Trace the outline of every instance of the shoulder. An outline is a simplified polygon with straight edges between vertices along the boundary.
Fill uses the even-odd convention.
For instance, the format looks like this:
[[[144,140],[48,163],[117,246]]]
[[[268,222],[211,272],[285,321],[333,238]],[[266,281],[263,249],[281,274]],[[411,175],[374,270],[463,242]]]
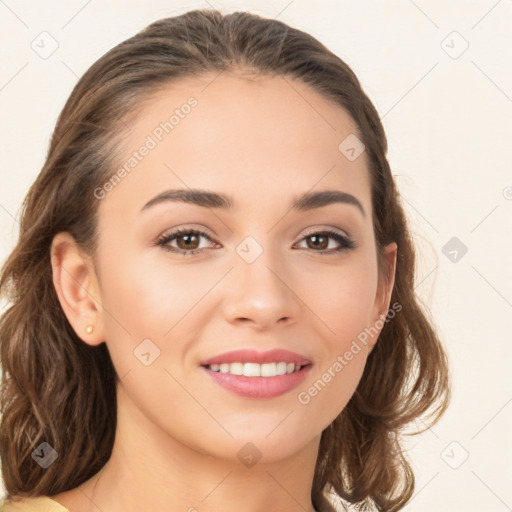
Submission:
[[[39,497],[35,497],[11,499],[8,500],[4,498],[0,500],[0,512],[71,512],[54,500],[46,496],[41,496]]]

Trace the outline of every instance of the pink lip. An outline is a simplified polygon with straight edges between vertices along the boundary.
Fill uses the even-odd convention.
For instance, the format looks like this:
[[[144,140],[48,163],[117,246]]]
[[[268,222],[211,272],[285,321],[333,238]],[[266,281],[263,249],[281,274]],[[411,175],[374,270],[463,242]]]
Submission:
[[[308,365],[312,364],[310,360],[296,353],[287,350],[279,349],[275,349],[264,352],[260,352],[255,350],[240,350],[227,352],[211,358],[200,363],[202,367],[214,364],[231,363],[239,362],[243,363],[250,362],[261,364],[275,362],[280,362],[293,363],[300,366]]]
[[[261,399],[277,397],[297,387],[306,377],[312,366],[312,362],[299,354],[285,350],[277,349],[264,352],[260,352],[253,350],[241,350],[229,352],[211,358],[201,363],[202,369],[214,381],[222,387],[243,397]],[[303,367],[298,371],[288,374],[271,377],[248,377],[241,375],[235,375],[213,371],[207,368],[208,365],[235,362],[252,362],[260,364],[274,362],[280,362],[293,363]]]
[[[205,367],[201,367],[215,382],[224,388],[241,396],[249,398],[257,398],[261,399],[268,398],[273,398],[283,394],[298,386],[305,378],[312,366],[308,365],[293,373],[271,377],[249,377],[229,374],[212,371]]]

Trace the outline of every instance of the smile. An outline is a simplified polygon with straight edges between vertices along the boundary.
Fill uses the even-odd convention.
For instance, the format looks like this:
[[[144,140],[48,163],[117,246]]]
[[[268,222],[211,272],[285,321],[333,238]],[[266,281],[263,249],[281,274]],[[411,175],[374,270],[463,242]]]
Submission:
[[[296,388],[306,377],[313,365],[311,360],[300,354],[281,349],[270,350],[263,352],[252,350],[243,349],[221,354],[201,362],[200,367],[213,382],[228,391],[243,397],[257,399],[270,399],[284,394]]]
[[[280,362],[274,362],[261,364],[248,362],[247,363],[235,362],[233,363],[228,363],[214,364],[207,366],[211,371],[234,375],[243,375],[247,377],[273,377],[280,375],[290,374],[300,370],[303,366],[292,363]]]

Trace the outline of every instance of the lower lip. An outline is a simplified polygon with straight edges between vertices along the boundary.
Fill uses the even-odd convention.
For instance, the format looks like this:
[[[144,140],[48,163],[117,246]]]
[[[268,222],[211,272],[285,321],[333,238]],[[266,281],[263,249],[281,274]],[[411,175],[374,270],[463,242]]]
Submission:
[[[308,365],[299,370],[290,374],[280,375],[273,377],[249,377],[217,372],[211,370],[205,367],[201,367],[215,382],[224,388],[237,394],[244,397],[261,399],[277,397],[297,387],[305,378],[312,366]]]

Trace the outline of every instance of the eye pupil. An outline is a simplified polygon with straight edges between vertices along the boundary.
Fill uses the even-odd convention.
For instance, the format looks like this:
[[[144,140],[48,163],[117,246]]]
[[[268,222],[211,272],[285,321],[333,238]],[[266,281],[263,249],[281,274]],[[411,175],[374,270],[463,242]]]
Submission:
[[[310,235],[312,236],[308,237],[309,239],[314,240],[316,241],[314,242],[313,243],[313,247],[317,247],[316,248],[320,247],[322,249],[326,249],[328,246],[328,242],[326,246],[325,241],[329,238],[322,235]],[[318,243],[319,238],[320,239],[323,239],[324,243]]]
[[[191,243],[190,239],[193,238],[198,238],[197,235],[193,234],[182,234],[177,237],[177,240],[178,246],[180,246],[180,240],[184,239],[188,239],[188,242],[185,242],[183,247],[179,247],[182,248],[185,249],[189,249],[191,245],[191,244],[195,243],[192,241]]]

